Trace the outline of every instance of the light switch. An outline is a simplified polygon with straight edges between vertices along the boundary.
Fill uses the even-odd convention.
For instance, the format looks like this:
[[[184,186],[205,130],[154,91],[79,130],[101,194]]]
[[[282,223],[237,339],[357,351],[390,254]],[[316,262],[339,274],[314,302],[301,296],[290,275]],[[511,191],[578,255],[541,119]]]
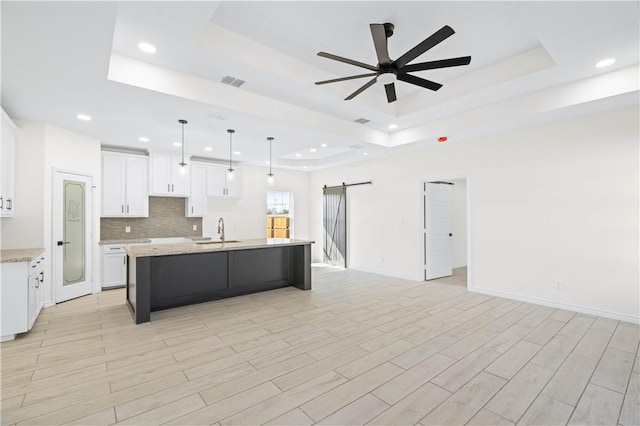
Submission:
[[[194,224],[192,228],[195,232],[197,229],[197,224]]]

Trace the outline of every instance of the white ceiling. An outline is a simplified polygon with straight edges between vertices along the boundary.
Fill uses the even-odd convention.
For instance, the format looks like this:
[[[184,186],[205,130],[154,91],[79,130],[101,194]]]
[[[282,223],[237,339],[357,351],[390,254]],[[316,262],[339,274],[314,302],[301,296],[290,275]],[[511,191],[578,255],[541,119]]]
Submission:
[[[311,170],[370,158],[435,142],[438,136],[449,136],[448,143],[526,125],[638,103],[639,2],[424,2],[372,1],[282,2],[260,1],[198,2],[2,2],[2,107],[14,118],[46,122],[95,137],[107,145],[152,150],[180,150],[171,145],[180,138],[179,118],[190,121],[185,130],[185,148],[191,155],[228,160],[229,150],[228,128],[235,128],[234,161],[264,165],[268,159],[267,136],[273,136],[274,166]],[[364,73],[362,69],[316,56],[320,50],[374,65],[377,63],[368,23],[393,22],[396,31],[389,41],[390,56],[395,59],[446,24],[457,32],[413,62],[472,55],[470,66],[420,72],[416,75],[445,84],[437,93],[397,81],[398,101],[389,104],[379,83],[349,102],[342,100],[368,79],[316,86],[315,81]],[[219,83],[225,75],[247,81],[239,88]],[[142,53],[136,46],[142,40],[157,46],[156,54]],[[616,58],[616,64],[600,70],[594,63],[608,57]],[[90,123],[76,120],[78,112],[92,115]],[[358,117],[370,120],[366,125],[353,122]],[[394,131],[386,127],[392,123],[399,125]],[[141,135],[151,142],[139,142]]]

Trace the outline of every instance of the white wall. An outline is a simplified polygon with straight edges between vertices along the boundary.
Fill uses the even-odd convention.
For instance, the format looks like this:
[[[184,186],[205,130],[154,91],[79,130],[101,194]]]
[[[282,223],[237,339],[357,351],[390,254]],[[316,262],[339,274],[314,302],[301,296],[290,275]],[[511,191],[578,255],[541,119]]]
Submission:
[[[43,123],[15,120],[17,128],[15,150],[15,203],[15,216],[11,218],[2,218],[0,222],[2,229],[0,247],[5,248],[33,248],[44,247],[44,224],[43,220],[44,196],[44,143],[45,127]]]
[[[450,182],[455,183],[451,188],[450,216],[452,236],[452,264],[453,268],[463,267],[467,265],[467,233],[466,228],[467,224],[466,205],[466,179],[451,179]]]
[[[52,228],[53,178],[54,170],[69,171],[93,176],[93,195],[92,199],[93,217],[93,238],[92,279],[94,292],[100,291],[100,252],[98,244],[100,234],[101,166],[101,148],[99,140],[64,129],[47,124],[45,128],[44,203],[44,245],[49,255],[49,261],[46,265],[45,272],[49,277],[53,277],[53,271],[52,264],[54,260],[53,251],[58,248],[52,243]],[[54,302],[51,278],[45,286],[44,296],[46,305]]]
[[[294,222],[295,232],[294,239],[309,239],[308,219],[309,215],[308,173],[279,169],[274,169],[275,185],[269,187],[266,182],[268,168],[254,166],[242,165],[242,174],[243,195],[241,199],[227,199],[209,198],[207,214],[203,219],[203,235],[217,239],[217,222],[220,217],[224,217],[225,227],[225,238],[233,239],[266,238],[266,197],[267,191],[286,191],[294,193]]]
[[[391,275],[420,279],[421,248],[419,242],[420,182],[450,176],[467,177],[470,246],[469,283],[471,290],[540,302],[635,321],[639,317],[638,162],[638,111],[636,107],[557,122],[462,142],[418,148],[381,159],[314,172],[310,176],[309,187],[373,180],[373,185],[350,188],[348,197],[349,231],[349,263],[352,268],[375,271]],[[313,192],[310,202],[310,237],[319,242],[313,246],[313,261],[322,260],[322,192]],[[564,289],[555,289],[555,280],[563,280]]]

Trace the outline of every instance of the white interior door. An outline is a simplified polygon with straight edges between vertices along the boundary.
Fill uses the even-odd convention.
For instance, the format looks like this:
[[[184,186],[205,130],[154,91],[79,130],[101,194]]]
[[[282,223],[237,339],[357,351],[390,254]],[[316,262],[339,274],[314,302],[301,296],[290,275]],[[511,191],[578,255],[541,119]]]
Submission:
[[[426,182],[424,185],[423,202],[424,216],[423,226],[424,242],[424,262],[425,280],[429,280],[453,275],[452,274],[452,255],[450,215],[450,195],[451,185],[447,183],[440,183]]]
[[[53,209],[53,236],[55,299],[56,303],[92,293],[92,231],[92,178],[88,176],[60,171],[54,171]]]

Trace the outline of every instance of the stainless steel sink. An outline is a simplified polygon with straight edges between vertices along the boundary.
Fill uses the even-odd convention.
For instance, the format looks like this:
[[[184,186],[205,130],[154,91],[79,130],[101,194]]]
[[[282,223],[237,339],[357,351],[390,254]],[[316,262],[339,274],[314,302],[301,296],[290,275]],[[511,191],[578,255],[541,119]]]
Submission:
[[[224,243],[221,241],[195,241],[195,244],[222,244]],[[240,242],[242,241],[236,240],[227,240],[223,242],[225,243],[235,243]]]

